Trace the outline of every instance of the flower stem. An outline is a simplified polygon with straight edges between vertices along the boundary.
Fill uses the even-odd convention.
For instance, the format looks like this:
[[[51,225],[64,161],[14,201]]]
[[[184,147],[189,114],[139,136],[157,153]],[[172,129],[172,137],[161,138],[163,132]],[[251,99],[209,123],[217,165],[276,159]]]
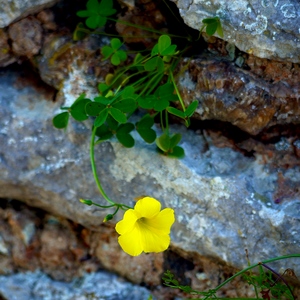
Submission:
[[[281,256],[266,260],[253,264],[242,270],[238,272],[226,280],[214,289],[209,292],[211,293],[207,295],[203,300],[209,299],[209,297],[216,293],[218,290],[236,277],[260,265],[266,266],[264,265],[267,263],[268,263],[284,259],[291,258],[300,258],[300,254],[291,254],[289,255]]]
[[[97,127],[94,127],[92,132],[90,144],[90,159],[92,168],[92,172],[94,177],[94,179],[101,194],[105,199],[108,202],[113,205],[116,205],[116,203],[109,198],[102,187],[102,186],[98,177],[95,163],[94,154],[95,138]]]

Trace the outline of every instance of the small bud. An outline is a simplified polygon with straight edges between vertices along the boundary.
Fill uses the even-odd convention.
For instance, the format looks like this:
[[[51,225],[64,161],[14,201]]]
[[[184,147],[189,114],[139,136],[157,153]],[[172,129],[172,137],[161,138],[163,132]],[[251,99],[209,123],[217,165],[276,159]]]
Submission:
[[[90,206],[94,203],[90,200],[84,199],[80,199],[80,202],[89,206]]]
[[[113,219],[113,215],[112,214],[108,214],[104,219],[103,222],[105,222],[109,221]]]

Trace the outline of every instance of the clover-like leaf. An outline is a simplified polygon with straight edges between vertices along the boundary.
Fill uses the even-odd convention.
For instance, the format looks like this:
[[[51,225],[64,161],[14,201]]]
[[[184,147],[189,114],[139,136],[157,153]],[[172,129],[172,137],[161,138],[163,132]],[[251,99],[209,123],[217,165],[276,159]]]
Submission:
[[[162,58],[157,56],[156,56],[147,61],[144,65],[144,69],[147,71],[153,71],[157,69],[158,72],[163,72],[164,68],[164,63]]]
[[[111,115],[117,122],[121,123],[125,123],[127,122],[127,118],[125,114],[118,109],[113,107],[112,107],[108,109],[110,114],[111,114]]]
[[[223,31],[221,23],[219,17],[214,17],[212,18],[207,18],[202,20],[202,22],[206,27],[206,33],[210,36],[212,36],[216,31],[220,37],[223,37]]]
[[[98,116],[95,120],[94,125],[95,127],[99,127],[104,124],[108,116],[108,109],[106,108],[100,112]]]
[[[87,119],[88,117],[88,115],[86,113],[85,108],[87,103],[91,102],[91,100],[86,98],[78,98],[73,104],[70,108],[70,112],[73,118],[78,121],[82,121]]]
[[[164,152],[168,152],[170,149],[170,138],[168,134],[164,133],[161,136],[156,139],[156,143],[157,147],[163,151]]]
[[[120,64],[121,62],[126,60],[127,58],[127,54],[124,50],[120,50],[118,49],[122,46],[122,42],[117,38],[113,38],[110,42],[111,46],[104,46],[101,48],[101,52],[103,56],[103,59],[109,59],[107,58],[111,57],[111,63],[116,66]]]
[[[86,113],[90,116],[97,116],[104,108],[105,110],[105,105],[102,104],[98,102],[88,102],[85,107],[85,109]]]
[[[133,112],[137,108],[137,104],[135,100],[132,98],[126,98],[115,102],[112,105],[113,107],[118,109],[124,113],[129,113]]]
[[[67,127],[69,119],[69,112],[64,112],[62,113],[61,113],[55,116],[52,121],[54,126],[55,127],[59,129],[62,129]]]
[[[155,141],[156,137],[156,132],[151,128],[154,124],[154,118],[147,114],[138,122],[136,124],[136,129],[145,142],[149,143],[153,143]]]
[[[180,118],[185,119],[185,117],[186,117],[184,112],[173,107],[167,107],[166,110],[170,113]]]
[[[124,146],[128,148],[129,148],[133,147],[135,142],[133,138],[129,133],[130,132],[134,129],[134,125],[131,123],[127,123],[125,124],[121,124],[118,128],[116,134],[116,136],[119,142]]]
[[[104,124],[100,125],[102,126],[97,127],[96,132],[96,136],[100,137],[99,138],[96,143],[104,141],[110,139],[113,135],[113,134],[109,127]]]
[[[86,23],[87,27],[94,29],[98,27],[101,27],[105,25],[107,20],[107,16],[109,16],[115,13],[116,11],[117,10],[113,9],[113,4],[112,0],[102,0],[99,4],[98,0],[89,0],[86,5],[87,10],[82,10],[77,12],[77,16],[81,17],[86,18]]]
[[[199,103],[196,99],[195,101],[194,101],[191,103],[190,104],[186,109],[184,113],[185,117],[189,117],[188,118],[192,116],[197,108]]]

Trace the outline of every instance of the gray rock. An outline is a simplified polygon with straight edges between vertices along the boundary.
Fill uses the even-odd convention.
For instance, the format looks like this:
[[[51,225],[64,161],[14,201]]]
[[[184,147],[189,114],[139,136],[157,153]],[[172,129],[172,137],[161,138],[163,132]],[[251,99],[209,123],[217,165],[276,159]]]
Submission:
[[[116,201],[134,205],[133,198],[142,195],[150,195],[162,201],[163,206],[175,208],[176,220],[171,233],[173,246],[187,252],[192,251],[202,255],[220,259],[236,267],[240,268],[247,265],[243,249],[247,248],[252,263],[276,256],[300,252],[300,233],[299,229],[300,215],[300,204],[299,193],[296,189],[300,182],[299,167],[287,169],[272,166],[263,155],[247,157],[229,147],[219,148],[215,147],[210,138],[188,130],[179,125],[171,127],[183,134],[182,144],[187,156],[181,160],[174,160],[157,154],[154,145],[146,145],[136,136],[136,146],[132,149],[124,148],[114,140],[100,144],[96,151],[96,156],[98,171],[104,187],[110,197]],[[66,131],[55,130],[52,125],[52,118],[59,110],[60,104],[44,100],[45,96],[29,86],[18,89],[14,87],[17,77],[16,73],[5,71],[0,77],[0,146],[0,197],[19,199],[31,205],[68,218],[83,225],[96,230],[108,212],[82,205],[77,199],[86,198],[104,204],[93,180],[89,160],[89,122],[77,123],[72,122]],[[293,268],[296,273],[300,273],[299,261],[288,260],[280,263],[278,267]],[[279,191],[283,195],[279,204],[274,203]],[[290,183],[294,190],[281,185],[282,180]],[[78,91],[68,82],[64,82],[70,91]],[[77,97],[70,92],[67,99]]]
[[[266,58],[294,62],[300,62],[300,3],[296,0],[250,0],[234,1],[220,0],[214,1],[194,0],[173,0],[177,5],[182,16],[186,24],[193,28],[200,30],[203,24],[202,19],[212,17],[219,16],[223,27],[225,40],[237,46],[240,50],[262,58]]]
[[[53,280],[45,274],[39,271],[15,274],[8,276],[0,276],[0,295],[8,300],[93,300],[121,300],[125,299],[140,300],[147,300],[150,294],[150,292],[145,288],[137,286],[123,280],[116,276],[106,272],[100,272],[88,274],[79,279],[75,279],[69,283]]]
[[[4,28],[13,22],[20,19],[32,14],[36,13],[46,8],[53,6],[59,0],[28,0],[24,1],[20,0],[14,0],[10,1],[0,0],[0,28]]]

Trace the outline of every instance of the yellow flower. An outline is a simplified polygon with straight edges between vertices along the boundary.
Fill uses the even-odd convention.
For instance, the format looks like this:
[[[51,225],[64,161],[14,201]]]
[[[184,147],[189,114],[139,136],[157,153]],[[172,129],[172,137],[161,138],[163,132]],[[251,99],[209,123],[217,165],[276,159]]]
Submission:
[[[174,210],[170,208],[166,208],[162,210],[160,202],[153,198],[149,197],[145,197],[137,202],[134,209],[128,209],[125,213],[123,219],[116,224],[116,231],[120,234],[118,241],[123,251],[130,255],[135,256],[139,255],[143,252],[161,252],[167,249],[170,243],[170,229],[175,220],[174,214]]]

